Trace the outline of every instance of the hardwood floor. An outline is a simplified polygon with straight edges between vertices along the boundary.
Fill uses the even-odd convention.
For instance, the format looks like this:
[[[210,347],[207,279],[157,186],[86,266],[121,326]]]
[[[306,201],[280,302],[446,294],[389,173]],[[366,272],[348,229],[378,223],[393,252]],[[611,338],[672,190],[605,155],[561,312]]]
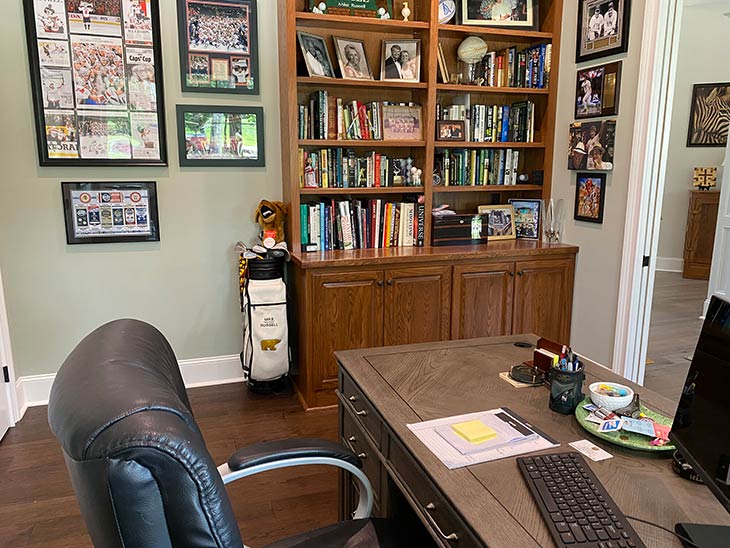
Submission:
[[[646,372],[644,385],[674,400],[678,398],[690,364],[688,358],[694,351],[702,325],[700,317],[708,289],[708,281],[683,279],[681,273],[657,272],[656,276],[648,347]]]
[[[22,421],[8,432],[0,444],[0,470],[4,471],[0,497],[0,546],[11,548],[82,548],[91,547],[68,477],[60,449],[47,424],[47,407],[36,407],[28,410]],[[294,395],[266,397],[251,395],[242,383],[189,390],[191,404],[214,461],[222,464],[237,448],[260,441],[297,437],[319,437],[333,440],[337,439],[337,414],[335,409],[304,414]],[[228,485],[228,490],[245,544],[256,547],[337,521],[337,471],[323,467],[307,467],[269,472]]]

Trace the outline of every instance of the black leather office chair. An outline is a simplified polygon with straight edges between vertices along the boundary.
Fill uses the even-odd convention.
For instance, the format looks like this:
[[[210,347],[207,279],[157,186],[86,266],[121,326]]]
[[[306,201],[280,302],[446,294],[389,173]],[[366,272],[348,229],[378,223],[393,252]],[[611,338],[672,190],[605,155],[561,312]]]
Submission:
[[[216,469],[194,418],[173,351],[163,335],[152,326],[136,320],[116,320],[97,329],[80,342],[58,372],[51,391],[48,414],[51,429],[62,446],[66,463],[91,539],[97,548],[241,548],[243,544],[224,484],[268,469],[311,464],[335,465],[352,473],[360,483],[360,500],[355,519],[275,543],[268,548],[378,548],[402,546],[389,522],[369,519],[373,494],[359,458],[344,447],[329,441],[309,439],[262,443],[235,452],[226,463]]]

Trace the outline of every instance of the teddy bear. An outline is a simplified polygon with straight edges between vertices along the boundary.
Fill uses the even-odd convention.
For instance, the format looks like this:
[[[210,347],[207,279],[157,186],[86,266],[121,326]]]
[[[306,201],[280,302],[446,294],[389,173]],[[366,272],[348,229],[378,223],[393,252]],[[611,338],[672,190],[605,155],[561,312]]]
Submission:
[[[288,206],[281,202],[276,201],[262,200],[257,207],[255,214],[255,219],[261,227],[261,244],[268,249],[285,240],[285,234],[284,230],[285,222],[288,212]]]

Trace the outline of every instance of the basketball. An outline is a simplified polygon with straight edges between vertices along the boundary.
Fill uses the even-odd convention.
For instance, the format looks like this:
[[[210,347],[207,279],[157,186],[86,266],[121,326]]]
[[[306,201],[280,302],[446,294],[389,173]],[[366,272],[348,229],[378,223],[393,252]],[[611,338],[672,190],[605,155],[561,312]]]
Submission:
[[[480,61],[488,51],[487,43],[482,38],[475,36],[469,36],[459,46],[457,52],[458,58],[463,62],[471,64]]]
[[[439,0],[439,9],[438,18],[439,24],[444,24],[451,20],[454,16],[456,12],[456,5],[455,0]]]

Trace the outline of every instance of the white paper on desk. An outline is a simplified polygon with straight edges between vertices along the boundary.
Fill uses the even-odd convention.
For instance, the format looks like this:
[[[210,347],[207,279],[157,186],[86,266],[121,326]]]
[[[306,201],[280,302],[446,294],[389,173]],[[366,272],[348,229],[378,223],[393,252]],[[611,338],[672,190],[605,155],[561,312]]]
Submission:
[[[508,410],[499,408],[491,410],[449,417],[407,425],[410,430],[440,459],[447,468],[452,469],[473,465],[559,446],[534,428],[528,423]],[[498,413],[504,413],[508,415],[525,428],[534,432],[535,436],[527,436],[528,439],[521,439],[512,444],[502,445],[498,447],[485,447],[481,450],[468,454],[463,454],[436,431],[455,424],[472,420],[481,420],[490,424]]]

